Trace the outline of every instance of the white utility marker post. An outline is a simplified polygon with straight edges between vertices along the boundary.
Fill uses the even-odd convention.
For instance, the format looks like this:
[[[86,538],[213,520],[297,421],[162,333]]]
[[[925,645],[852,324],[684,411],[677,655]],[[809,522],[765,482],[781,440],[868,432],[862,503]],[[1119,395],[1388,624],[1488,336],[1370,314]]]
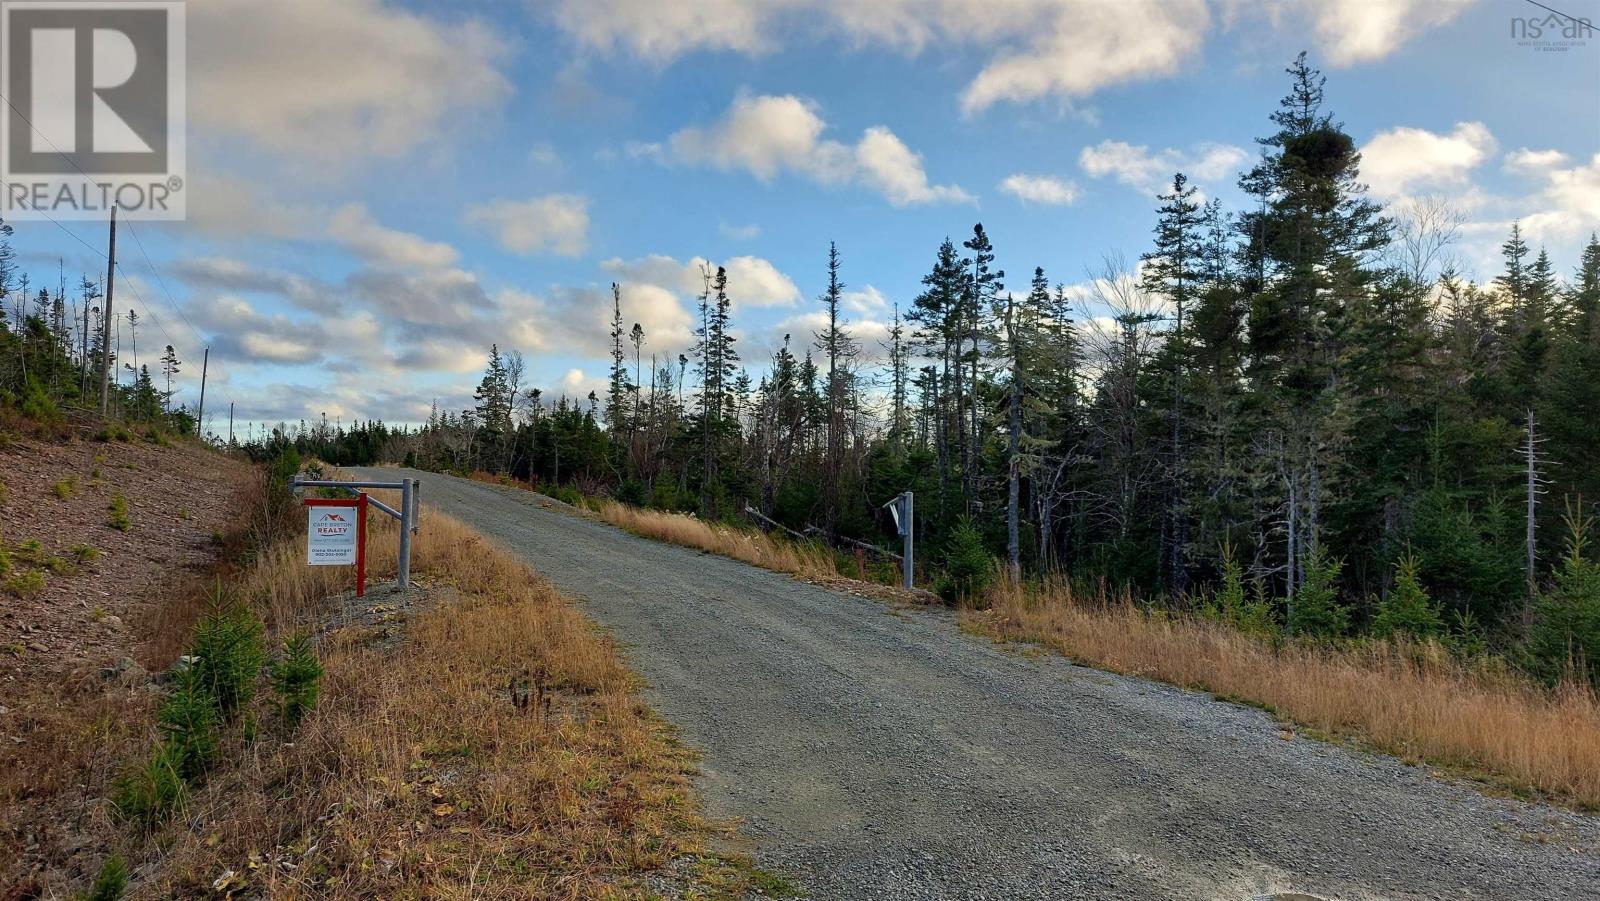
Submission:
[[[883,506],[890,510],[898,532],[903,538],[903,583],[905,588],[910,589],[914,588],[914,554],[913,549],[914,533],[914,507],[913,492],[907,490]]]

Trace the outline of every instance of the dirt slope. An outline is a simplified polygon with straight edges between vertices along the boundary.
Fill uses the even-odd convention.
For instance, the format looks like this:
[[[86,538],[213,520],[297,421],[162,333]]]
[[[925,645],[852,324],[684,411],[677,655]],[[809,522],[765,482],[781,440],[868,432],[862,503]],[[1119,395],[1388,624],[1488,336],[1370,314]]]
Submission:
[[[110,834],[103,791],[123,759],[118,751],[129,741],[142,739],[154,694],[148,673],[166,665],[162,643],[150,644],[159,611],[174,589],[211,564],[219,551],[214,537],[237,517],[237,496],[249,473],[246,465],[191,445],[158,446],[136,438],[132,441],[53,443],[21,439],[0,450],[0,541],[7,559],[0,572],[0,898],[9,890],[47,891],[99,866],[104,835]],[[112,527],[109,506],[118,495],[126,501],[126,531]],[[9,581],[36,572],[44,584]]]
[[[1267,892],[1297,890],[1335,898],[1593,898],[1600,883],[1600,819],[1512,800],[1492,799],[1395,762],[1296,737],[1286,741],[1268,715],[1194,693],[1074,666],[1060,658],[1002,649],[959,632],[948,615],[896,612],[883,604],[823,590],[722,558],[639,539],[597,522],[543,507],[527,492],[415,472],[424,482],[423,497],[506,544],[567,592],[587,598],[586,609],[630,646],[631,663],[653,684],[649,699],[705,756],[704,791],[713,814],[742,817],[763,861],[787,869],[821,899],[1006,898],[1244,899]]]

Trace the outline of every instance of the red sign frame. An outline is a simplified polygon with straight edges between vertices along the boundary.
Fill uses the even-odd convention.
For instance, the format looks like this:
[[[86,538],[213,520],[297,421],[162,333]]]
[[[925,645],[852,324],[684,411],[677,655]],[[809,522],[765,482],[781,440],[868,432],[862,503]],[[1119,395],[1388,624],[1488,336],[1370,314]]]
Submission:
[[[357,529],[356,571],[356,597],[364,597],[365,589],[365,557],[368,498],[366,492],[361,492],[354,498],[303,498],[303,505],[310,507],[344,507],[356,509]]]

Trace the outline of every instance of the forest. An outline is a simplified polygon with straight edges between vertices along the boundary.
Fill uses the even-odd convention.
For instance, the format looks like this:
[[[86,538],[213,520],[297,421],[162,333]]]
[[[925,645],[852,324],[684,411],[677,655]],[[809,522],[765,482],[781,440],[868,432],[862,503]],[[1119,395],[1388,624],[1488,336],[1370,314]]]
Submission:
[[[1126,587],[1150,605],[1194,608],[1227,596],[1285,632],[1325,636],[1405,632],[1480,647],[1528,649],[1552,673],[1575,655],[1600,661],[1600,575],[1584,532],[1600,498],[1600,239],[1591,236],[1578,260],[1556,261],[1510,227],[1497,277],[1474,284],[1448,264],[1459,220],[1445,201],[1386,210],[1365,194],[1356,143],[1325,104],[1323,77],[1300,56],[1256,162],[1237,181],[1249,201],[1236,211],[1202,197],[1181,172],[1153,203],[1152,239],[1135,262],[1108,258],[1088,283],[1054,282],[1041,267],[1008,276],[983,225],[932,248],[930,266],[880,348],[862,346],[842,306],[849,250],[829,245],[823,258],[825,328],[789,337],[770,359],[749,359],[731,317],[739,290],[722,268],[705,270],[692,352],[661,359],[612,286],[610,387],[585,397],[550,397],[528,386],[522,354],[495,346],[470,410],[438,410],[417,428],[370,422],[284,426],[248,450],[267,455],[287,444],[338,465],[394,462],[459,473],[483,472],[746,525],[748,508],[795,531],[893,545],[884,503],[902,490],[914,490],[925,581],[951,595],[974,594],[989,575],[952,581],[953,560],[995,560],[993,576],[1024,580],[1053,575]],[[11,315],[3,333],[6,399],[35,407],[86,394],[99,352],[92,337],[73,344],[63,297],[9,284]],[[183,418],[156,381],[180,365],[169,349],[155,378],[139,363],[115,400],[132,416]],[[80,309],[96,313],[87,279]]]

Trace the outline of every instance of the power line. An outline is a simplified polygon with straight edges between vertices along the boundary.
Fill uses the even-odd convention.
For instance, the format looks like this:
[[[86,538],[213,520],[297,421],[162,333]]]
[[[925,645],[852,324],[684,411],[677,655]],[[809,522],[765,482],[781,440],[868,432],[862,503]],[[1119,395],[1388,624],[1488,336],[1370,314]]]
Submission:
[[[136,231],[132,226],[131,221],[124,224],[129,232],[134,238],[136,245],[170,305],[201,344],[205,344],[204,339],[173,297],[145,249]]]
[[[19,197],[18,201],[29,210],[45,219],[100,258],[106,260],[119,272],[123,274],[126,287],[133,292],[135,299],[166,339],[168,346],[174,346],[176,342],[162,324],[160,318],[149,304],[143,300],[135,282],[127,275],[121,266],[105,252],[94,246],[47,213]],[[201,346],[207,343],[173,297],[130,222],[126,222],[125,227],[133,236],[145,262],[172,308],[184,322]],[[0,93],[0,99],[59,155],[66,160],[84,178],[93,180],[91,176],[80,167],[72,156],[64,153],[7,97]],[[4,190],[4,182],[0,180],[0,190]],[[203,430],[203,423],[197,423],[198,428]]]
[[[124,222],[124,227],[132,234],[147,265],[169,303],[201,345],[205,345],[205,340],[172,296],[150,257],[143,247],[142,241],[130,222]],[[73,155],[64,153],[4,94],[0,94],[0,99],[60,156],[64,159],[83,177],[92,180],[92,176],[79,166]],[[30,205],[29,209],[43,216],[81,244],[93,251],[103,259],[109,259],[106,253],[95,248],[42,210]],[[135,297],[151,316],[170,344],[174,341],[161,324],[149,305],[143,301],[135,286],[134,291]],[[118,271],[122,273],[122,266],[113,262]]]

